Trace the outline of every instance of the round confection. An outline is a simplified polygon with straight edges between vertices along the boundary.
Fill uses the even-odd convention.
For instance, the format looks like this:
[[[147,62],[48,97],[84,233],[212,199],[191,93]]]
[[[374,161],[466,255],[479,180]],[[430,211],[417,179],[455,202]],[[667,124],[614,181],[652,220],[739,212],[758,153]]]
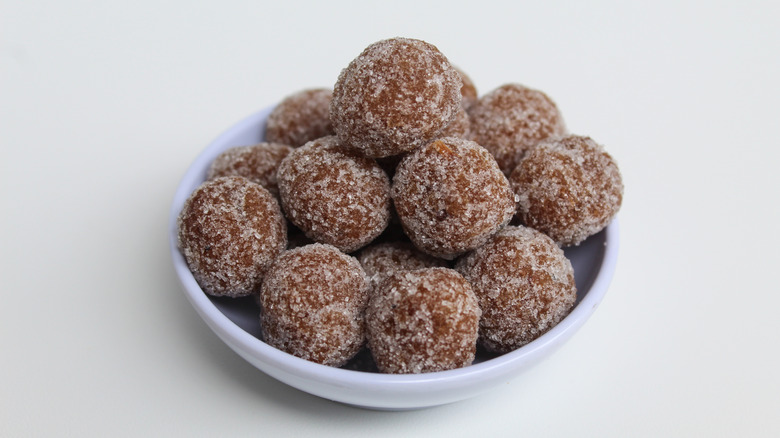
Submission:
[[[330,115],[336,134],[344,144],[361,150],[367,156],[376,158],[394,155],[409,151],[429,141],[454,118],[460,107],[462,79],[458,72],[435,46],[420,40],[401,38],[393,38],[374,43],[368,47],[342,71],[335,85],[330,110]]]
[[[278,170],[278,182],[282,206],[289,220],[298,227],[310,238],[318,242],[333,245],[345,252],[352,252],[369,243],[387,227],[390,214],[389,179],[375,160],[363,156],[357,151],[342,146],[334,135],[312,141],[290,153],[281,163]]]
[[[356,257],[371,280],[372,285],[377,285],[397,271],[408,271],[432,267],[446,267],[447,262],[421,252],[411,242],[386,242],[368,245]]]
[[[368,280],[362,268],[356,259],[341,252],[333,246],[317,243],[282,252],[269,268],[260,293],[262,339],[270,345],[295,356],[325,365],[338,367],[343,365],[358,352],[365,342],[365,327],[364,314],[368,299]]]
[[[488,151],[472,141],[451,137],[436,140],[412,152],[403,159],[396,170],[391,193],[397,213],[405,231],[416,246],[428,254],[448,260],[479,246],[509,221],[515,212],[515,199],[509,183]]]
[[[460,259],[455,268],[469,281],[478,299],[482,314],[480,322],[480,343],[490,352],[504,353],[514,350],[534,340],[560,322],[571,310],[576,300],[576,289],[572,265],[563,252],[549,237],[531,228],[508,226],[493,237],[488,243]]]
[[[489,150],[495,157],[502,171],[508,176],[522,157],[526,150],[543,139],[552,136],[562,136],[565,132],[565,126],[561,114],[553,101],[543,93],[517,84],[506,84],[481,97],[469,110],[471,118],[471,138]]]
[[[461,69],[456,67],[456,68],[461,76],[462,82],[461,92],[462,98],[462,106],[464,109],[468,109],[474,104],[475,104],[478,98],[478,93],[476,88],[473,82],[469,76]]]
[[[622,203],[623,185],[618,166],[611,156],[598,144],[588,137],[568,136],[542,142],[528,152],[510,177],[510,182],[518,197],[518,216],[525,225],[535,228],[547,234],[561,246],[577,245],[587,238],[605,228],[617,213]]]
[[[481,312],[475,294],[467,281],[454,270],[440,267],[397,272],[389,277],[372,293],[366,312],[368,346],[380,372],[402,374],[441,371],[470,365],[474,361]]]
[[[264,187],[275,196],[278,196],[276,172],[279,164],[293,149],[289,146],[278,143],[270,143],[264,142],[255,145],[230,148],[219,155],[208,169],[207,176],[208,180],[224,176],[241,176]]]
[[[291,95],[282,100],[272,111],[269,115],[266,124],[266,131],[265,135],[266,141],[286,144],[294,147],[298,147],[312,140],[334,134],[329,115],[332,93],[331,89],[307,89]]]
[[[230,176],[207,181],[197,188],[186,201],[178,219],[178,245],[185,258],[194,277],[203,290],[210,295],[236,297],[248,295],[258,290],[266,270],[275,257],[283,250],[286,244],[286,222],[275,198],[265,188],[242,177]]]
[[[470,119],[467,111],[462,107],[457,113],[455,118],[436,136],[439,137],[451,137],[470,138]]]

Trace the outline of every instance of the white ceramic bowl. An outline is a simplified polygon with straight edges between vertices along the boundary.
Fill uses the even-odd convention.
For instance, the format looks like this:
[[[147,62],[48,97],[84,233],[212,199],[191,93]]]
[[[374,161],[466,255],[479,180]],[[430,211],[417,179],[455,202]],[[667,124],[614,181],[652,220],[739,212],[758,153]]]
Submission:
[[[211,298],[203,292],[191,274],[183,257],[177,248],[177,218],[186,199],[205,178],[207,168],[219,153],[231,147],[254,144],[264,140],[265,121],[272,108],[266,108],[244,119],[223,133],[199,155],[184,176],[175,194],[170,214],[169,229],[170,246],[174,267],[187,298],[211,329],[233,350],[257,368],[282,382],[306,392],[335,401],[367,408],[396,410],[423,408],[458,401],[477,395],[533,366],[553,352],[576,332],[594,311],[604,296],[614,272],[618,247],[618,228],[616,220],[603,231],[588,239],[579,246],[565,250],[574,267],[579,299],[572,312],[558,325],[536,340],[513,352],[495,357],[480,353],[473,365],[460,369],[415,375],[390,375],[324,366],[295,357],[272,347],[260,340],[259,311],[252,298],[238,299]]]

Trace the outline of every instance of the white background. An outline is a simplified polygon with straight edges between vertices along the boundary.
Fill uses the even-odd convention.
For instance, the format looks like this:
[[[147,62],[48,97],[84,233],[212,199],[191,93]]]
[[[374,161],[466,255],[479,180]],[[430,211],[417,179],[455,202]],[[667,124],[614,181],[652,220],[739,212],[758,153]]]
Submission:
[[[776,2],[575,2],[526,5],[516,2],[424,3],[420,1],[294,3],[282,1],[5,1],[0,1],[0,290],[0,436],[521,436],[780,436],[779,206],[780,12]],[[572,132],[593,136],[619,161],[626,189],[621,221],[621,246],[616,275],[604,302],[580,332],[552,357],[534,369],[481,396],[455,404],[419,411],[395,413],[368,411],[340,405],[292,389],[255,370],[216,338],[188,304],[173,275],[166,234],[169,204],[181,175],[203,147],[232,123],[303,88],[332,85],[341,69],[369,43],[392,36],[418,37],[436,45],[485,92],[511,81],[543,90],[557,102]]]

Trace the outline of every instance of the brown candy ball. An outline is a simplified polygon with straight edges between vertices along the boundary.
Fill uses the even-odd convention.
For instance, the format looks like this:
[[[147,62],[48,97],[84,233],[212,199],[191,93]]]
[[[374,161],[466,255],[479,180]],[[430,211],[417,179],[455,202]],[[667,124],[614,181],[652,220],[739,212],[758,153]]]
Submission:
[[[456,68],[461,76],[462,82],[461,92],[462,98],[462,106],[464,109],[468,109],[475,104],[478,99],[478,93],[476,88],[473,82],[469,76],[463,71],[459,68]]]
[[[483,96],[468,110],[471,117],[471,133],[472,139],[490,151],[494,156],[505,175],[509,176],[527,149],[547,137],[564,135],[565,131],[564,122],[554,102],[543,93],[517,84],[506,84]]]
[[[617,213],[622,203],[623,185],[617,164],[603,148],[588,137],[568,136],[542,142],[528,152],[509,179],[518,197],[518,215],[524,224],[546,233],[561,246],[577,245],[587,238],[605,228]]]
[[[358,261],[353,257],[344,254],[331,245],[312,244],[283,252],[269,268],[260,293],[261,323],[263,338],[266,343],[295,356],[329,366],[342,366],[360,350],[365,340],[364,312],[368,299],[368,280]]]
[[[236,297],[245,296],[257,291],[268,266],[286,245],[286,223],[276,200],[265,188],[242,177],[231,176],[217,178],[200,185],[187,200],[178,218],[178,244],[194,277],[203,290],[210,295]]]
[[[479,300],[482,316],[480,323],[480,343],[489,351],[504,353],[514,350],[534,340],[553,327],[569,313],[576,300],[576,289],[572,265],[559,247],[547,236],[533,229],[522,227],[508,226],[494,236],[489,242],[458,261],[456,268],[470,283]]]
[[[472,141],[449,137],[436,140],[414,151],[404,158],[397,168],[393,181],[392,196],[397,212],[405,231],[416,246],[426,253],[448,260],[479,246],[509,221],[515,212],[515,198],[507,180],[488,151]]]
[[[330,244],[345,252],[352,252],[369,243],[387,227],[390,214],[389,179],[376,162],[363,156],[356,151],[342,146],[334,135],[312,141],[290,153],[281,163],[278,170],[278,182],[282,206],[289,220],[303,231],[310,238],[318,242]]]
[[[468,114],[464,108],[461,108],[457,113],[455,118],[436,136],[439,137],[449,137],[470,138],[470,119]]]
[[[423,41],[404,38],[394,38],[377,42],[369,46],[342,71],[334,87],[330,115],[336,134],[344,144],[361,150],[366,156],[378,158],[399,154],[413,149],[433,139],[455,116],[460,107],[462,79],[460,75],[441,52],[434,46]]]
[[[291,147],[283,144],[263,142],[255,145],[231,148],[219,155],[208,169],[207,180],[225,176],[241,176],[264,187],[275,196],[278,196],[277,179],[276,175],[278,166],[282,160],[292,151]]]
[[[271,112],[267,120],[265,137],[266,141],[286,144],[296,148],[312,140],[334,134],[329,115],[332,91],[328,89],[308,89],[291,95],[282,100]]]
[[[380,371],[388,373],[421,373],[447,370],[470,365],[475,356],[480,314],[477,299],[468,282],[454,270],[443,268],[428,268],[419,270],[397,272],[382,282],[372,295],[366,313],[368,346]]]
[[[386,242],[370,245],[363,249],[357,257],[365,271],[371,280],[372,285],[377,285],[394,273],[400,271],[408,271],[432,267],[445,267],[447,262],[421,252],[409,242]]]

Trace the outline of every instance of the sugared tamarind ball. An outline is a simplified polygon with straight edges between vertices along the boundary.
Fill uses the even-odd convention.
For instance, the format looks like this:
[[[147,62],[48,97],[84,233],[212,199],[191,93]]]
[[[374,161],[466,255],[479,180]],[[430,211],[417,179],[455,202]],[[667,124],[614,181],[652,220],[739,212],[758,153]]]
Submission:
[[[323,364],[337,367],[343,365],[358,352],[365,342],[365,330],[364,313],[368,298],[368,280],[362,268],[356,259],[341,252],[333,246],[315,243],[283,252],[269,268],[261,290],[259,301],[262,310],[261,324],[264,341],[276,348],[301,358]]]
[[[264,187],[273,195],[278,197],[277,176],[277,168],[281,161],[292,151],[291,147],[283,144],[262,142],[254,145],[230,148],[219,155],[208,169],[207,180],[225,176],[241,176]]]
[[[363,156],[353,149],[344,147],[334,135],[312,141],[290,153],[280,164],[277,175],[282,206],[287,218],[310,238],[318,242],[330,244],[345,252],[352,252],[366,245],[382,233],[390,219],[390,180],[375,160]]]
[[[392,186],[392,198],[399,218],[404,229],[413,243],[421,250],[431,255],[450,260],[485,243],[490,237],[510,220],[515,211],[515,199],[509,183],[488,151],[474,142],[460,138],[449,137],[436,140],[408,154],[397,167]]]
[[[561,114],[555,104],[545,93],[517,84],[506,84],[481,97],[469,110],[471,118],[471,138],[491,152],[495,157],[502,171],[509,176],[527,149],[547,137],[564,135],[565,127]]]
[[[590,236],[600,231],[609,224],[619,210],[622,202],[623,186],[620,172],[614,159],[598,144],[588,137],[575,136],[546,140],[530,150],[510,176],[510,182],[518,198],[518,217],[526,225],[546,233],[561,246],[577,245]]]
[[[558,246],[546,235],[530,228],[507,226],[484,245],[460,259],[455,268],[469,281],[478,299],[482,314],[480,322],[480,343],[489,351],[504,353],[514,350],[534,340],[560,322],[570,311],[576,300],[576,288],[572,265]]]
[[[330,110],[330,117],[336,134],[345,145],[359,149],[367,156],[377,158],[395,155],[412,150],[433,139],[456,115],[461,106],[461,89],[463,82],[459,73],[436,47],[423,41],[405,38],[392,38],[371,44],[342,71],[335,85]]]
[[[266,141],[286,144],[294,147],[298,147],[318,138],[334,134],[329,115],[332,93],[331,89],[308,89],[289,95],[278,104],[269,115],[266,124],[266,131],[265,135]]]
[[[242,177],[228,176],[208,181],[199,186],[186,201],[178,219],[178,245],[194,277],[203,290],[209,295],[236,297],[248,295],[258,290],[267,268],[272,261],[287,246],[286,223],[276,200],[265,188]]]
[[[409,271],[398,271],[383,281],[371,296],[366,313],[368,345],[380,372],[400,374],[441,371],[470,365],[475,358],[480,312],[476,297],[469,284],[462,276],[452,269],[438,267]]]

